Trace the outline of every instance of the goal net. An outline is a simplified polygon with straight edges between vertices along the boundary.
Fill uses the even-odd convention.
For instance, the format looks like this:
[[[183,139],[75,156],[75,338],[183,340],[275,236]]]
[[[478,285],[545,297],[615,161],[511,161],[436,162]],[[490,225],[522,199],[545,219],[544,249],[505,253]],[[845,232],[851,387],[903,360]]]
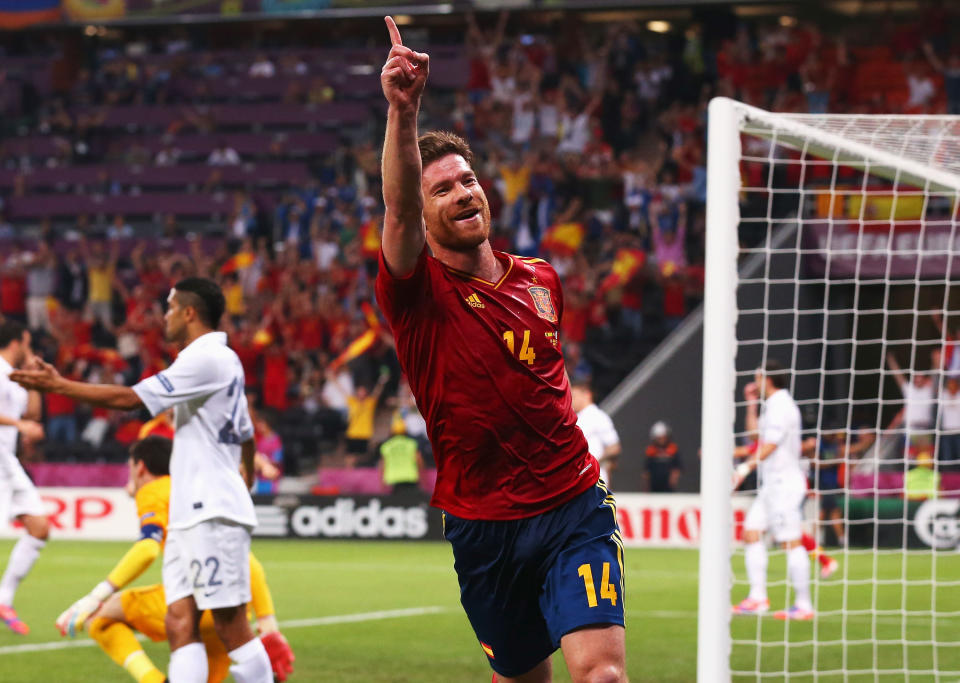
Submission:
[[[701,489],[702,500],[698,652],[698,680],[909,681],[960,681],[960,548],[960,328],[960,117],[773,114],[720,97],[709,108],[707,238]],[[802,445],[810,488],[804,505],[804,528],[839,564],[830,578],[821,577],[822,564],[811,558],[812,620],[775,619],[773,612],[791,607],[795,597],[784,551],[767,539],[769,612],[745,615],[730,611],[748,592],[742,538],[743,516],[733,514],[732,498],[756,495],[752,479],[733,492],[734,447],[748,444],[744,387],[770,358],[789,369],[787,387],[802,415]]]

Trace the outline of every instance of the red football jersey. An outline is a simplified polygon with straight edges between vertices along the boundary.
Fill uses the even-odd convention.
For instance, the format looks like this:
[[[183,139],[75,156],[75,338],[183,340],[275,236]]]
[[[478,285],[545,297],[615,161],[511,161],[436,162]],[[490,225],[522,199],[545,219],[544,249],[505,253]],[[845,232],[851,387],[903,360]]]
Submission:
[[[381,252],[376,288],[377,300],[394,334],[399,358],[426,424],[439,472],[431,504],[461,518],[506,521],[533,516],[561,505],[595,484],[600,471],[576,422],[558,334],[563,303],[559,277],[547,262],[494,252],[507,271],[497,284],[451,269],[427,254],[425,248],[412,275],[400,279],[390,275]]]

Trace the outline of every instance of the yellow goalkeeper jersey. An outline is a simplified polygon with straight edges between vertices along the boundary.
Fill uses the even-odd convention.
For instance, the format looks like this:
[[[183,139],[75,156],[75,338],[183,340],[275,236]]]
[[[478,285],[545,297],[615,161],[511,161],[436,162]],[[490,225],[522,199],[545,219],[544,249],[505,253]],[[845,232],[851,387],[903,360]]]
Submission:
[[[141,487],[135,498],[140,527],[140,539],[152,539],[164,546],[168,523],[171,485],[169,476],[162,476]]]

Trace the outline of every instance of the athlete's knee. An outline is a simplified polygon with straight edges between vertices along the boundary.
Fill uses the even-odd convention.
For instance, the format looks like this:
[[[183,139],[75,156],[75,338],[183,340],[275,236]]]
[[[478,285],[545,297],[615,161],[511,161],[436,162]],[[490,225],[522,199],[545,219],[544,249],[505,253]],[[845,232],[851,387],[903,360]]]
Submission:
[[[220,608],[212,610],[215,631],[222,642],[231,651],[251,640],[255,637],[247,619],[245,605],[241,605],[236,607]]]
[[[576,683],[625,683],[627,680],[624,667],[621,663],[607,661],[598,663],[590,667],[581,677],[577,677]]]
[[[99,643],[104,638],[106,630],[111,624],[115,623],[113,620],[102,617],[95,617],[90,623],[87,630],[91,638]]]
[[[25,515],[21,520],[28,534],[37,539],[45,542],[49,538],[50,526],[49,522],[46,517],[30,515]]]

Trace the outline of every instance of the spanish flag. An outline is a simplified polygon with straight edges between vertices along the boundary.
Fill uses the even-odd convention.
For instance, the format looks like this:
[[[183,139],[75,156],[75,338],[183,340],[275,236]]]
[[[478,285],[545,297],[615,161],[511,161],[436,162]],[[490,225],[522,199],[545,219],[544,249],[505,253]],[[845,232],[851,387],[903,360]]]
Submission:
[[[249,267],[253,264],[255,257],[253,253],[248,251],[239,252],[230,257],[223,265],[220,270],[221,274],[229,274]]]
[[[491,646],[487,644],[480,640],[480,645],[487,656],[491,659],[495,659],[493,650]]]
[[[137,437],[139,441],[150,436],[159,436],[172,439],[174,435],[174,426],[169,411],[164,411],[141,426]]]
[[[367,301],[363,301],[360,305],[361,310],[363,313],[370,328],[380,328],[380,321],[373,306]]]
[[[361,227],[360,231],[361,235],[361,249],[365,258],[370,259],[377,259],[381,245],[381,233],[379,223],[377,219],[373,218],[364,223]]]
[[[56,22],[61,19],[61,5],[60,0],[0,0],[0,29],[20,29],[34,24]]]
[[[601,282],[600,292],[606,292],[617,287],[625,285],[644,265],[646,261],[646,254],[643,250],[634,248],[620,248],[616,253],[609,275]]]
[[[381,324],[375,310],[369,302],[363,301],[360,306],[369,327],[364,333],[352,341],[340,355],[331,362],[330,369],[335,370],[366,352],[373,346],[379,336]]]
[[[352,341],[340,355],[331,362],[330,369],[334,371],[350,361],[358,357],[369,350],[376,341],[379,335],[379,328],[369,328],[367,331]]]
[[[541,242],[542,247],[558,255],[568,256],[578,251],[585,237],[585,229],[583,223],[573,222],[554,224],[546,232]]]
[[[274,337],[268,328],[261,328],[254,333],[253,340],[252,339],[254,346],[261,349],[273,343]]]

